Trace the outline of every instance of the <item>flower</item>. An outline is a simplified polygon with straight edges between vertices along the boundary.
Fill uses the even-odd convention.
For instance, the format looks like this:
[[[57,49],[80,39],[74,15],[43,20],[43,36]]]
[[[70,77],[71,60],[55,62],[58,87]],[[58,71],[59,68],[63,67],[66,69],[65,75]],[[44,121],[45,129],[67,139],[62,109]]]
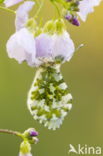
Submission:
[[[63,31],[60,30],[60,33],[58,33],[58,28],[61,29],[55,24],[59,23],[57,21],[53,22],[53,26],[54,24],[57,30],[51,33],[50,34],[51,30],[50,30],[47,32],[41,32],[39,35],[35,36],[36,31],[35,28],[31,31],[29,27],[25,26],[28,21],[28,14],[29,12],[32,8],[34,4],[34,3],[30,1],[26,1],[25,3],[20,6],[16,12],[16,22],[15,20],[16,28],[16,33],[13,34],[10,38],[7,43],[7,48],[8,56],[11,58],[15,58],[19,63],[23,63],[21,62],[25,61],[31,66],[39,66],[45,62],[46,59],[48,63],[49,62],[51,61],[54,62],[56,57],[61,57],[65,60],[63,61],[69,61],[71,58],[75,50],[73,41],[72,41],[68,32],[63,28]],[[62,20],[61,23],[63,22]]]
[[[58,35],[59,34],[54,34],[53,39],[54,39],[54,43],[53,54],[52,54],[54,58],[59,57],[59,56],[63,57],[65,61],[69,61],[72,57],[75,50],[73,41],[72,41],[68,32],[66,31],[65,30],[62,34]]]
[[[4,3],[6,7],[10,7],[23,1],[24,0],[4,0]]]
[[[59,35],[56,33],[55,33],[52,35],[45,33],[44,35],[44,33],[39,35],[35,40],[36,40],[36,54],[37,58],[43,58],[43,57],[51,60],[55,60],[56,57],[60,57],[64,58],[65,61],[69,61],[71,58],[74,52],[74,46],[73,42],[70,37],[68,32],[66,31],[63,32],[63,33]]]
[[[101,1],[102,0],[81,0],[79,3],[79,12],[77,12],[77,13],[84,22],[85,22],[88,14],[93,12],[94,11],[94,7],[99,5]]]
[[[33,35],[34,34],[32,34],[25,28],[22,29],[14,34],[14,35],[11,36],[7,43],[7,48],[8,56],[11,58],[15,58],[19,63],[23,63],[21,62],[25,61],[31,66],[33,64],[35,64],[36,60],[36,50],[35,41]]]
[[[75,48],[74,49],[74,44],[69,35],[67,31],[65,31],[60,35],[57,34],[49,35],[45,33],[41,34],[35,38],[34,38],[33,34],[29,32],[25,27],[11,36],[7,43],[7,48],[8,56],[11,58],[15,58],[19,63],[23,63],[21,62],[25,61],[31,66],[38,66],[44,63],[43,59],[44,60],[47,59],[49,63],[50,60],[54,61],[56,57],[62,57],[65,61],[69,61],[71,58],[74,52]],[[42,62],[40,61],[41,59],[42,61]]]
[[[28,29],[25,27],[26,21],[28,18],[28,13],[33,6],[35,2],[27,1],[19,7],[16,12],[16,18],[15,22],[16,26],[16,33],[13,34],[10,38],[7,43],[7,49],[8,55],[10,58],[14,58],[20,63],[24,62],[22,61],[27,61],[29,65],[31,65],[35,63],[36,62],[35,60],[36,50],[35,45],[35,41],[32,33],[30,33]]]
[[[35,3],[36,2],[30,1],[26,1],[26,2],[19,6],[19,7],[16,12],[16,18],[15,22],[16,30],[17,31],[24,27],[25,27],[25,25],[28,19],[28,14],[33,7]]]

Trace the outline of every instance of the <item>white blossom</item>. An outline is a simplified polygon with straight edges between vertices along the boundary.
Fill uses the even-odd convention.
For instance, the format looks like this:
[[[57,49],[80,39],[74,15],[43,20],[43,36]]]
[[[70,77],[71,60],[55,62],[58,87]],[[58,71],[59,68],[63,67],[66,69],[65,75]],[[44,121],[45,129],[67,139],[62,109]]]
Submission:
[[[59,56],[63,57],[65,61],[69,61],[72,57],[75,50],[74,44],[71,38],[70,37],[69,33],[66,31],[65,30],[62,34],[58,35],[59,34],[54,34],[53,38],[54,42],[54,46],[52,55],[54,58]]]
[[[7,43],[7,49],[8,55],[10,58],[14,58],[20,63],[24,62],[22,61],[27,61],[28,64],[31,65],[35,63],[35,58],[36,52],[35,41],[33,35],[25,28],[22,29],[11,36]]]
[[[93,12],[94,11],[94,7],[99,5],[101,1],[102,0],[82,0],[78,3],[80,3],[79,6],[79,12],[77,13],[83,21],[86,21],[88,14]]]
[[[16,12],[16,18],[15,23],[16,29],[17,31],[24,27],[25,27],[25,25],[28,19],[28,14],[33,7],[35,3],[36,2],[31,1],[27,1],[25,2],[21,5],[19,7]]]

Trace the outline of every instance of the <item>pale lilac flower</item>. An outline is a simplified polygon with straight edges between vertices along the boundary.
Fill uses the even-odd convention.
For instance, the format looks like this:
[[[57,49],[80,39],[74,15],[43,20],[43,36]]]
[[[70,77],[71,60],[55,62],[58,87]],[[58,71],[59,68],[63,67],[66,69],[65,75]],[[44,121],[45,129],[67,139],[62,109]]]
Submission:
[[[50,59],[55,60],[55,58],[60,56],[60,57],[64,58],[65,61],[69,61],[71,58],[75,50],[73,41],[71,39],[68,32],[65,31],[61,34],[54,33],[54,35],[43,34],[39,35],[36,39],[36,56],[40,58],[42,58],[43,57],[49,59],[47,58],[52,58]]]
[[[15,23],[16,29],[17,31],[24,27],[28,19],[28,14],[33,7],[35,3],[36,2],[29,1],[24,2],[22,5],[20,5],[16,12],[16,18]]]
[[[36,51],[35,41],[33,36],[32,33],[31,33],[25,28],[24,28],[22,29],[21,30],[16,32],[15,34],[11,36],[7,43],[7,49],[8,55],[10,58],[14,58],[20,63],[24,62],[22,61],[28,61],[26,62],[30,65],[35,64],[36,60],[35,61]]]
[[[19,30],[11,36],[7,43],[7,49],[8,55],[10,58],[14,58],[20,63],[24,62],[22,61],[27,61],[28,64],[32,66],[32,63],[33,65],[36,61],[35,58],[36,52],[35,41],[32,33],[25,27],[26,21],[28,18],[28,13],[34,4],[34,2],[28,1],[27,1],[19,7],[17,11],[16,20],[16,30]],[[22,13],[21,15],[19,14]]]
[[[4,3],[6,7],[10,7],[23,1],[24,0],[4,0]]]
[[[102,0],[81,0],[79,3],[79,12],[77,13],[83,21],[86,21],[87,17],[88,14],[93,12],[94,11],[94,7],[99,5],[101,1]]]
[[[60,35],[56,34],[52,35],[45,34],[41,34],[37,37],[36,38],[25,28],[24,28],[19,31],[18,31],[13,35],[11,37],[7,43],[7,51],[10,58],[15,58],[19,63],[23,63],[21,62],[25,61],[31,66],[37,66],[41,65],[41,62],[39,60],[47,59],[49,63],[49,59],[50,60],[54,61],[56,57],[63,57],[65,61],[69,61],[71,58],[75,50],[73,42],[70,38],[69,34],[65,31],[64,33]]]
[[[37,37],[35,38],[36,44],[36,56],[40,58],[45,57],[43,58],[47,58],[52,57],[53,47],[54,45],[53,36],[46,33],[43,33],[41,34]]]
[[[16,22],[15,20],[16,28],[17,32],[11,36],[7,43],[7,47],[8,57],[16,59],[19,63],[23,63],[21,62],[25,61],[31,66],[39,66],[44,63],[45,58],[48,61],[46,62],[54,61],[56,57],[60,56],[60,57],[64,58],[64,61],[69,61],[72,56],[74,52],[74,46],[73,42],[70,38],[69,34],[65,31],[63,33],[59,34],[55,33],[51,35],[52,34],[46,33],[42,33],[36,37],[34,37],[33,33],[29,31],[27,27],[26,28],[26,24],[28,20],[28,14],[29,12],[32,8],[35,2],[27,1],[21,5],[16,12]]]
[[[65,30],[62,34],[58,35],[59,34],[54,34],[53,37],[54,43],[53,50],[52,54],[53,58],[60,56],[64,58],[65,61],[69,61],[73,55],[73,54],[75,50],[74,44],[70,37],[69,33],[66,31]]]

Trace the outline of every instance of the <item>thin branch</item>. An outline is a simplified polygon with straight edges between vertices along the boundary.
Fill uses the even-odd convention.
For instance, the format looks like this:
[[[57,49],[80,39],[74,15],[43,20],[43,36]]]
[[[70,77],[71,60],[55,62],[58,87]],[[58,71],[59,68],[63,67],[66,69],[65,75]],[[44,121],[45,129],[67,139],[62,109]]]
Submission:
[[[0,129],[0,133],[5,133],[15,135],[20,137],[23,138],[22,134],[19,132],[6,129]]]
[[[39,14],[43,6],[44,2],[41,2],[41,3],[34,17],[34,18],[38,18],[37,17]]]
[[[7,8],[0,6],[0,9],[14,14],[17,13],[15,11],[8,8]]]

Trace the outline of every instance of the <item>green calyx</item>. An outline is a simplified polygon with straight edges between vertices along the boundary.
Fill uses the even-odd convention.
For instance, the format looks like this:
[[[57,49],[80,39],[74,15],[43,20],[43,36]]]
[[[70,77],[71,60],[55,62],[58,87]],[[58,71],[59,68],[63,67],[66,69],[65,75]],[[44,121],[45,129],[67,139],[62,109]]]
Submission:
[[[48,33],[52,35],[53,33],[54,35],[55,29],[55,24],[54,20],[51,20],[47,22],[46,23],[44,26],[43,31],[44,33]]]
[[[20,146],[20,151],[22,154],[26,154],[31,152],[31,146],[29,142],[27,141],[23,141]]]
[[[37,26],[37,24],[35,20],[33,19],[35,18],[31,18],[27,21],[26,26],[31,32],[34,32]]]
[[[39,36],[43,31],[42,28],[38,27],[36,27],[34,34],[35,37]]]
[[[62,34],[65,29],[65,24],[63,19],[58,19],[56,20],[51,20],[46,23],[43,29],[43,32],[46,33],[53,35],[54,33],[61,34]]]
[[[60,18],[61,19],[51,20],[46,22],[43,28],[37,25],[36,21],[32,18],[30,20],[29,19],[26,25],[26,26],[30,32],[35,36],[33,37],[36,37],[43,33],[48,33],[46,34],[52,35],[56,33],[57,34],[62,34],[63,33],[65,29],[65,25],[64,20]]]
[[[56,33],[61,34],[64,32],[65,28],[65,24],[63,19],[59,19],[55,21],[56,29]]]
[[[37,137],[36,136],[32,136],[31,133],[34,132],[38,133],[34,128],[30,128],[25,131],[24,132],[22,135],[23,135],[25,141],[26,139],[30,144],[34,144],[35,142],[35,144],[39,141]]]

